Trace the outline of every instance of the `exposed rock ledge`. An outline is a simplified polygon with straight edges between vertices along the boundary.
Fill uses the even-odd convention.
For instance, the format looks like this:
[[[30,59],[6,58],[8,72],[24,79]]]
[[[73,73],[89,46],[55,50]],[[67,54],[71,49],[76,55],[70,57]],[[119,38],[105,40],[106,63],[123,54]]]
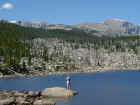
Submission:
[[[77,92],[72,90],[68,90],[64,88],[60,87],[55,87],[53,88],[47,88],[42,91],[0,91],[0,105],[55,105],[55,102],[54,102],[52,97],[56,97],[60,98],[64,97],[64,98],[69,96],[73,96],[77,94]]]
[[[56,87],[52,88],[48,88],[44,90],[43,90],[41,95],[43,96],[52,97],[67,97],[76,95],[79,93],[77,91],[71,90],[65,88],[59,87]]]

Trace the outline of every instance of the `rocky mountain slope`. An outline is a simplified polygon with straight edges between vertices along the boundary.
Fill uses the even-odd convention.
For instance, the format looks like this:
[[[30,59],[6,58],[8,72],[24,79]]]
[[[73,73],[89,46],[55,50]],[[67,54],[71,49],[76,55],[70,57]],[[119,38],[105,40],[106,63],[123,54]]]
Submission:
[[[126,21],[118,19],[112,18],[113,19],[108,19],[101,23],[96,24],[88,22],[87,24],[87,22],[82,24],[79,24],[75,25],[77,28],[85,30],[89,32],[95,30],[99,32],[97,33],[101,36],[117,36],[132,35],[139,35],[140,33],[140,27],[136,25]]]
[[[59,24],[48,24],[47,22],[33,21],[9,21],[10,23],[14,23],[22,26],[29,27],[37,28],[50,29],[58,29],[69,30],[73,30],[71,29],[75,28],[69,25]]]
[[[15,23],[22,26],[31,27],[47,29],[60,29],[67,30],[78,29],[83,30],[88,33],[98,36],[123,36],[136,35],[140,35],[140,26],[138,26],[127,21],[115,18],[110,18],[112,19],[107,19],[100,23],[96,23],[96,24],[91,22],[87,22],[80,24],[73,25],[57,24],[49,24],[46,22],[27,21],[8,21],[11,23]]]

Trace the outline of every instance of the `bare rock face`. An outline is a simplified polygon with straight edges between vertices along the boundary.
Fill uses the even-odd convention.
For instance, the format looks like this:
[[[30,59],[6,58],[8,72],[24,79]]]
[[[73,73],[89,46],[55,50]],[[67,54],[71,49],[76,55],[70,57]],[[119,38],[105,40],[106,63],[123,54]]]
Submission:
[[[61,87],[55,87],[53,88],[47,88],[43,90],[41,94],[42,96],[51,97],[66,97],[73,96],[77,94],[78,94],[78,92],[71,90]]]

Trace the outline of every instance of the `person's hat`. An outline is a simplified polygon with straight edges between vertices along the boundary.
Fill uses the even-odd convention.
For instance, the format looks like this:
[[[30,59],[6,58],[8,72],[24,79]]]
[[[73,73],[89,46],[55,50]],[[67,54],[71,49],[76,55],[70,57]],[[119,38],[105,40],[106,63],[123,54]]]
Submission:
[[[66,80],[69,80],[71,78],[68,76],[67,75]]]

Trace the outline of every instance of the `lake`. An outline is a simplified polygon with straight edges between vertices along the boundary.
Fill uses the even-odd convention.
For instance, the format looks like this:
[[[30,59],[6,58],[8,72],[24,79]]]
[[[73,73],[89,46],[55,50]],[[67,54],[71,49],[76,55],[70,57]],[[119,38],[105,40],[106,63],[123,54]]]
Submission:
[[[74,74],[70,75],[72,80],[72,90],[76,90],[80,93],[79,94],[71,99],[67,100],[58,100],[56,101],[56,105],[140,105],[140,71],[118,71],[116,72],[97,73],[79,74]],[[27,78],[20,78],[4,79],[0,79],[0,90],[42,90],[45,88],[51,87],[58,86],[66,87],[66,75],[52,75],[50,76],[39,77]]]

